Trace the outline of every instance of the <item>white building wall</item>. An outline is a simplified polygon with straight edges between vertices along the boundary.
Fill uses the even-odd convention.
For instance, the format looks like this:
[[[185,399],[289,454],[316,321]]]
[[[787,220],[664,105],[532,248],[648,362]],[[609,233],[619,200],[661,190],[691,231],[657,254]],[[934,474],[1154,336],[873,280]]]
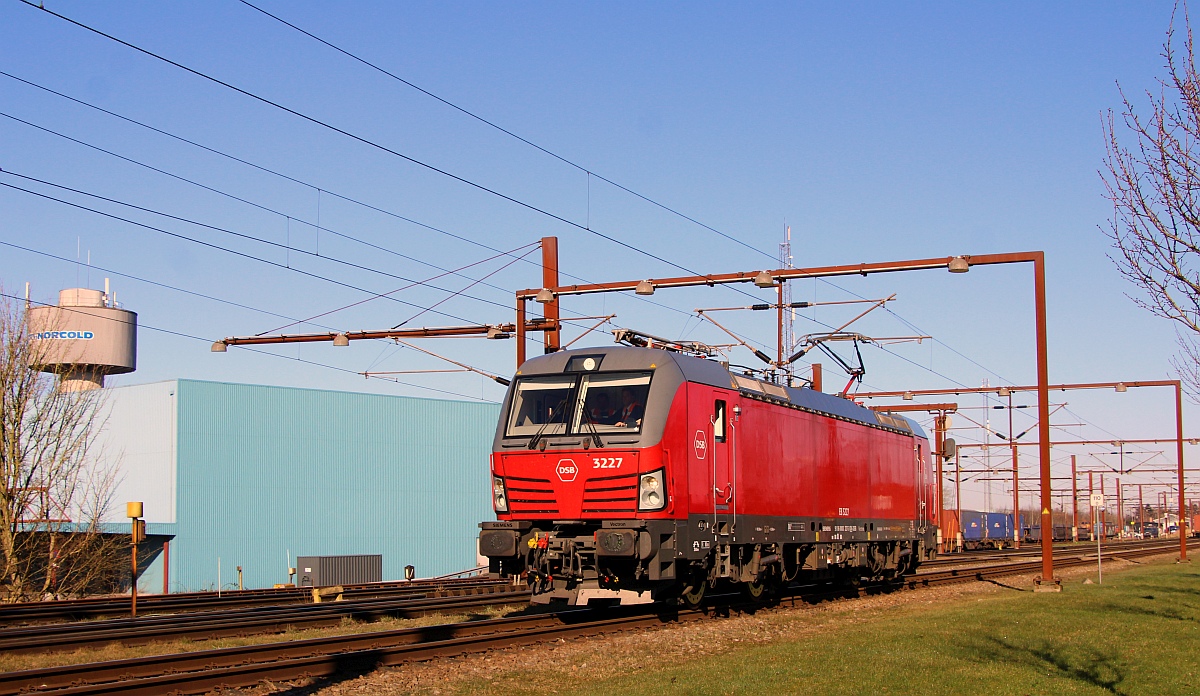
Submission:
[[[104,423],[96,441],[101,460],[118,471],[112,503],[105,516],[107,522],[126,522],[125,502],[140,501],[144,503],[144,519],[149,523],[176,523],[177,480],[176,449],[177,410],[176,405],[177,381],[162,382],[104,389]]]

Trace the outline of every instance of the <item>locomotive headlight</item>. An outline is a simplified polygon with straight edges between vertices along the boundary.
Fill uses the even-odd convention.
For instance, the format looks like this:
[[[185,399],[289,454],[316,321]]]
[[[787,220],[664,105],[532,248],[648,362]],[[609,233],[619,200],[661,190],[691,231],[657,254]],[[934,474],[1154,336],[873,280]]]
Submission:
[[[665,506],[666,498],[663,468],[653,472],[641,475],[639,485],[638,509],[642,511],[660,510]]]
[[[493,477],[493,496],[494,510],[497,512],[508,512],[508,504],[504,480],[498,477]]]

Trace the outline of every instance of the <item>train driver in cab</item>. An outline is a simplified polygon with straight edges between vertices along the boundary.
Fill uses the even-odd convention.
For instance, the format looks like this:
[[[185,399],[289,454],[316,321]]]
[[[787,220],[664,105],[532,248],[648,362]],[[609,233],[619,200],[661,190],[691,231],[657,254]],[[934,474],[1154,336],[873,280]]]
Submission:
[[[593,423],[603,425],[612,425],[616,420],[618,416],[617,410],[610,404],[608,396],[604,392],[600,392],[595,395],[592,405],[587,414],[588,419]]]
[[[619,415],[619,419],[615,424],[616,427],[636,428],[640,427],[642,418],[644,413],[644,406],[638,401],[634,392],[631,388],[625,387],[621,393],[622,405]]]

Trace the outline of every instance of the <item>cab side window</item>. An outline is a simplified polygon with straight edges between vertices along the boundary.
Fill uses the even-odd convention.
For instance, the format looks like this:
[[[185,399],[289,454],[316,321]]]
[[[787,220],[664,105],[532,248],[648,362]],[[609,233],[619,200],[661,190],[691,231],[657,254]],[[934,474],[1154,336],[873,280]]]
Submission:
[[[725,432],[726,404],[725,400],[715,400],[713,425],[714,439],[717,442],[724,442],[726,438]]]

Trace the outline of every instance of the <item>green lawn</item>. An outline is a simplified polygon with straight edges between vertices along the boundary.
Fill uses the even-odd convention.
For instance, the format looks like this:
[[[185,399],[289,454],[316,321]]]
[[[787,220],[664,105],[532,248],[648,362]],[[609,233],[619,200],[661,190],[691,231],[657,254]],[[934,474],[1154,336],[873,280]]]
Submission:
[[[563,665],[562,659],[603,661],[603,648],[546,660],[547,669],[505,674],[492,682],[465,682],[458,686],[469,693],[488,693],[673,694],[1059,694],[1200,694],[1200,564],[1159,563],[1105,574],[1105,585],[1083,584],[1075,578],[1060,595],[1011,590],[965,595],[943,603],[915,601],[869,609],[782,613],[762,620],[771,640],[733,644],[716,642],[711,652],[701,643],[667,659],[648,653],[634,667],[590,676],[585,665]]]

